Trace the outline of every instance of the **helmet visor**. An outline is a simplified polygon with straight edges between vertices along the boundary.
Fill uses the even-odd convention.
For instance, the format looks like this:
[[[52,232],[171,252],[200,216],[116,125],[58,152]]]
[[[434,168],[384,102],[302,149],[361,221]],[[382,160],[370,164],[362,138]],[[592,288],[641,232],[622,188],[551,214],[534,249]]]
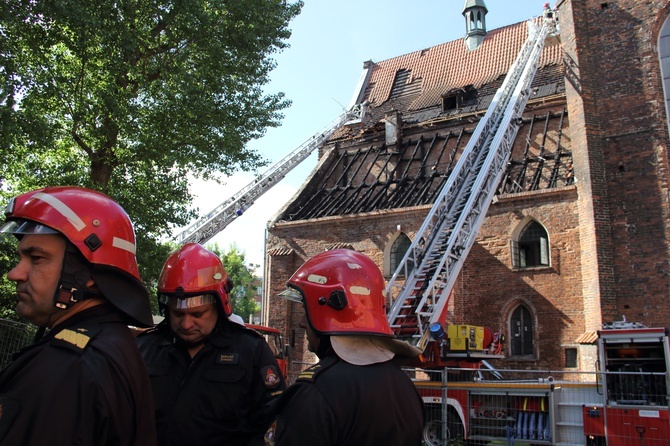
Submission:
[[[159,302],[173,309],[179,310],[188,309],[205,305],[218,302],[215,296],[211,294],[204,294],[179,298],[173,295],[163,294],[159,294]]]
[[[0,233],[23,234],[58,234],[59,232],[47,226],[41,224],[34,221],[22,219],[10,220],[0,226]]]
[[[302,303],[304,300],[302,292],[299,290],[288,286],[285,290],[279,293],[279,297],[288,300],[295,302]]]

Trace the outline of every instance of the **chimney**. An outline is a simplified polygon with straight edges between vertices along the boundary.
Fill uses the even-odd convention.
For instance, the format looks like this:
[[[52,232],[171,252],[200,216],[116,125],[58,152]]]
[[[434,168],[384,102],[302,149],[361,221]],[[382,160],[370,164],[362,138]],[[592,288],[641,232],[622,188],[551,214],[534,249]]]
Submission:
[[[471,51],[477,49],[483,41],[486,35],[486,30],[485,17],[488,11],[486,6],[484,0],[466,0],[462,13],[465,18],[466,24],[466,30],[465,43],[468,50]]]
[[[391,111],[386,114],[383,120],[385,124],[385,142],[387,146],[395,146],[399,142],[400,138],[400,131],[402,124],[402,119],[400,115],[397,111]]]

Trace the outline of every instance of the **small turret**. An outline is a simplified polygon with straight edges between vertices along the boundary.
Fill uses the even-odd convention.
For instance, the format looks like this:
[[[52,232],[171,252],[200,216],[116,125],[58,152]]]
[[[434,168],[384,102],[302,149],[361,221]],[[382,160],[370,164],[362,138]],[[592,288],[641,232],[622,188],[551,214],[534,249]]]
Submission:
[[[485,17],[488,11],[486,6],[484,0],[466,0],[462,13],[465,18],[466,24],[466,35],[464,40],[467,48],[471,51],[479,47],[483,41],[487,33],[486,28]]]

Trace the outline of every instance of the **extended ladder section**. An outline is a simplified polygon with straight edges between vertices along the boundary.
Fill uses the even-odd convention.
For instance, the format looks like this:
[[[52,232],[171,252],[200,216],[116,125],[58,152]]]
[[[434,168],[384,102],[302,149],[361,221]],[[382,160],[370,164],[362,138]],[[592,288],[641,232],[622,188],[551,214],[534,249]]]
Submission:
[[[386,292],[392,303],[388,318],[392,329],[397,336],[424,350],[429,342],[429,327],[440,320],[459,272],[473,244],[491,203],[511,152],[525,106],[530,94],[530,86],[535,75],[548,33],[555,34],[554,22],[545,20],[539,27],[532,21],[528,21],[528,38],[500,88],[495,95],[488,110],[477,126],[468,144],[401,262],[389,282]]]
[[[215,236],[236,218],[240,216],[262,195],[284,178],[286,174],[302,162],[317,148],[325,142],[339,128],[346,123],[362,119],[364,111],[364,104],[355,104],[341,114],[337,119],[299,146],[238,192],[215,208],[204,217],[196,221],[174,238],[180,244],[194,242],[203,244]]]

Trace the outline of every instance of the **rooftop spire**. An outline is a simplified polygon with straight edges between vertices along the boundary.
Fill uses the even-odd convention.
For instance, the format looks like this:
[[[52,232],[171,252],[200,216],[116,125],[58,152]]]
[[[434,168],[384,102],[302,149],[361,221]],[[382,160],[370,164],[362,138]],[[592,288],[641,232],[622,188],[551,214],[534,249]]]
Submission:
[[[479,47],[483,41],[487,32],[486,30],[485,17],[488,11],[486,6],[484,0],[466,0],[462,13],[466,21],[466,35],[464,40],[468,50],[473,50]]]

